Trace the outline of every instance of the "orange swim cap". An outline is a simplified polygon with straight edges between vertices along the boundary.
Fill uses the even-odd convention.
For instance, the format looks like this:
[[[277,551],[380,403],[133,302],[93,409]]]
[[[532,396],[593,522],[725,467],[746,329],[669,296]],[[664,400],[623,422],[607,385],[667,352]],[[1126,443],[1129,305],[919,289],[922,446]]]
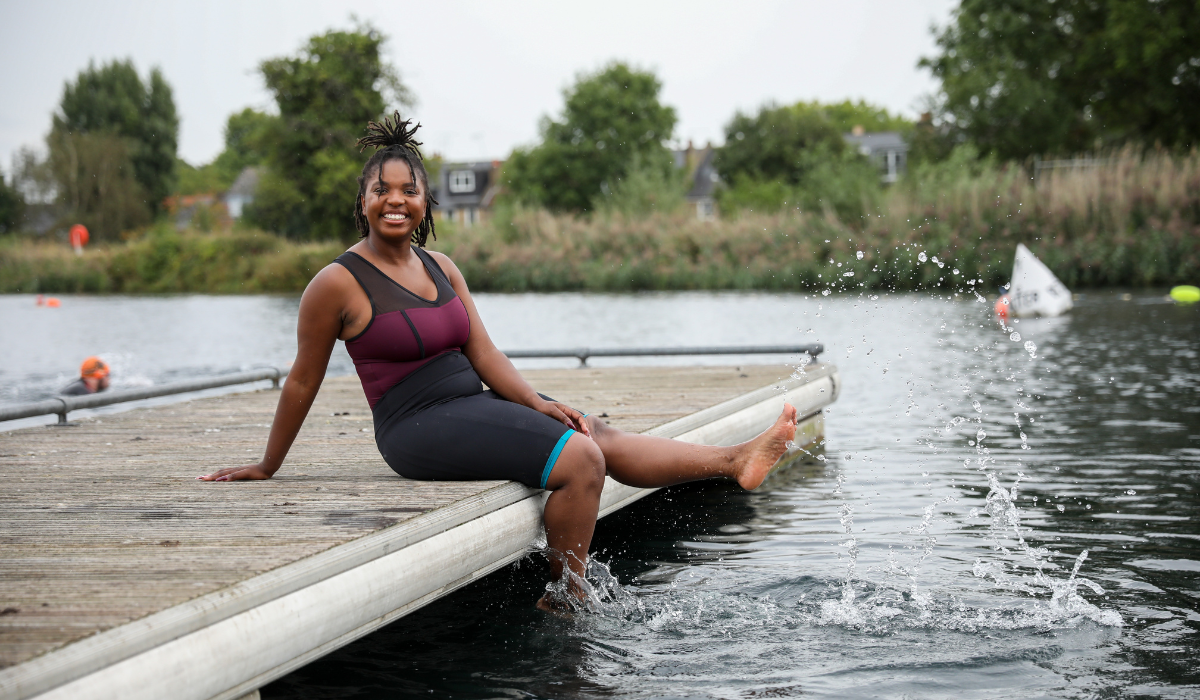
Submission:
[[[93,356],[88,358],[82,363],[80,372],[82,378],[103,378],[109,376],[109,366],[98,357]]]

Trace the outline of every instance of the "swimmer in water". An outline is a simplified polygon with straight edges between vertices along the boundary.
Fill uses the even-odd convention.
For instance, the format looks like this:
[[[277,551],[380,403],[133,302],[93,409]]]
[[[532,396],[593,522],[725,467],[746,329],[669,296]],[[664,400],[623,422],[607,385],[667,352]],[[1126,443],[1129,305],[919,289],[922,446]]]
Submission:
[[[94,356],[88,358],[81,364],[80,377],[58,391],[59,395],[83,395],[92,394],[104,391],[109,388],[110,382],[109,376],[110,372],[108,365],[99,358]]]
[[[386,463],[402,477],[421,480],[513,480],[551,492],[543,513],[552,574],[557,581],[571,572],[565,586],[577,599],[586,595],[577,582],[583,580],[605,476],[635,487],[660,487],[714,477],[732,478],[748,490],[759,486],[795,436],[797,410],[788,404],[774,424],[752,441],[729,447],[705,446],[620,431],[596,418],[536,392],[492,342],[480,318],[463,275],[449,256],[423,249],[434,230],[433,199],[417,141],[412,138],[416,128],[397,114],[382,124],[372,122],[358,145],[377,149],[363,167],[353,216],[361,240],[316,275],[303,294],[299,311],[297,356],[282,391],[262,462],[223,469],[198,478],[209,481],[266,480],[279,470],[321,386],[335,341],[344,339],[373,412],[377,445]],[[545,596],[537,603],[541,609],[561,608],[563,603]]]

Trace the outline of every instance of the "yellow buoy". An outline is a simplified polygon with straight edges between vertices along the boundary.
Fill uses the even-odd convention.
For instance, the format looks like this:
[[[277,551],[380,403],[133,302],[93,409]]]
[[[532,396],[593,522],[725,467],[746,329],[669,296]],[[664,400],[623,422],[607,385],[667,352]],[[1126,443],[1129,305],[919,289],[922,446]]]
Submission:
[[[1187,285],[1180,285],[1171,289],[1170,293],[1170,297],[1177,302],[1182,303],[1191,303],[1200,302],[1200,289],[1195,286]]]

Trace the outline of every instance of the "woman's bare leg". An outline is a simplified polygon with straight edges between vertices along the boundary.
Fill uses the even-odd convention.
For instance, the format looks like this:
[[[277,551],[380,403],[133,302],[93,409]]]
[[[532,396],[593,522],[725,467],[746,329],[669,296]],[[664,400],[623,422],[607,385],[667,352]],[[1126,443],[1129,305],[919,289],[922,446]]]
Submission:
[[[587,556],[594,531],[606,472],[622,483],[642,487],[657,487],[721,476],[735,478],[743,488],[752,489],[760,485],[795,435],[796,411],[791,405],[786,405],[776,423],[751,441],[730,447],[700,446],[667,439],[628,433],[610,427],[596,417],[588,417],[592,439],[576,433],[567,441],[547,481],[547,489],[552,492],[545,505],[544,516],[552,575],[555,580],[562,579],[564,562],[582,580],[586,571]],[[539,608],[552,609],[555,603],[543,597],[538,603]],[[579,598],[584,593],[572,584],[571,592]]]
[[[569,438],[551,472],[546,485],[551,492],[544,509],[544,518],[548,548],[552,550],[550,561],[553,579],[562,579],[564,561],[579,578],[584,578],[588,553],[597,518],[605,473],[604,457],[597,444],[580,433]],[[538,605],[545,609],[552,607],[552,602],[543,598]],[[572,593],[581,598],[583,593],[572,586]]]
[[[595,442],[600,448],[609,475],[621,483],[639,487],[659,487],[713,477],[735,478],[743,488],[753,489],[758,487],[787,448],[785,444],[794,438],[796,427],[796,409],[789,404],[785,404],[784,410],[773,425],[754,439],[732,447],[716,447],[690,444],[668,439],[624,432],[610,427],[592,415],[587,418]]]

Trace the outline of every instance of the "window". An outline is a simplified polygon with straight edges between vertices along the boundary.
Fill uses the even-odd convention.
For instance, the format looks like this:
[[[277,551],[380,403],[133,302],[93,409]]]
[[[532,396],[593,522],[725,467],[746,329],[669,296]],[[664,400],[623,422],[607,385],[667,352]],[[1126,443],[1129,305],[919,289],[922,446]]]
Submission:
[[[449,191],[453,194],[470,193],[474,191],[476,186],[475,177],[475,173],[470,170],[457,170],[451,172],[449,176]]]

